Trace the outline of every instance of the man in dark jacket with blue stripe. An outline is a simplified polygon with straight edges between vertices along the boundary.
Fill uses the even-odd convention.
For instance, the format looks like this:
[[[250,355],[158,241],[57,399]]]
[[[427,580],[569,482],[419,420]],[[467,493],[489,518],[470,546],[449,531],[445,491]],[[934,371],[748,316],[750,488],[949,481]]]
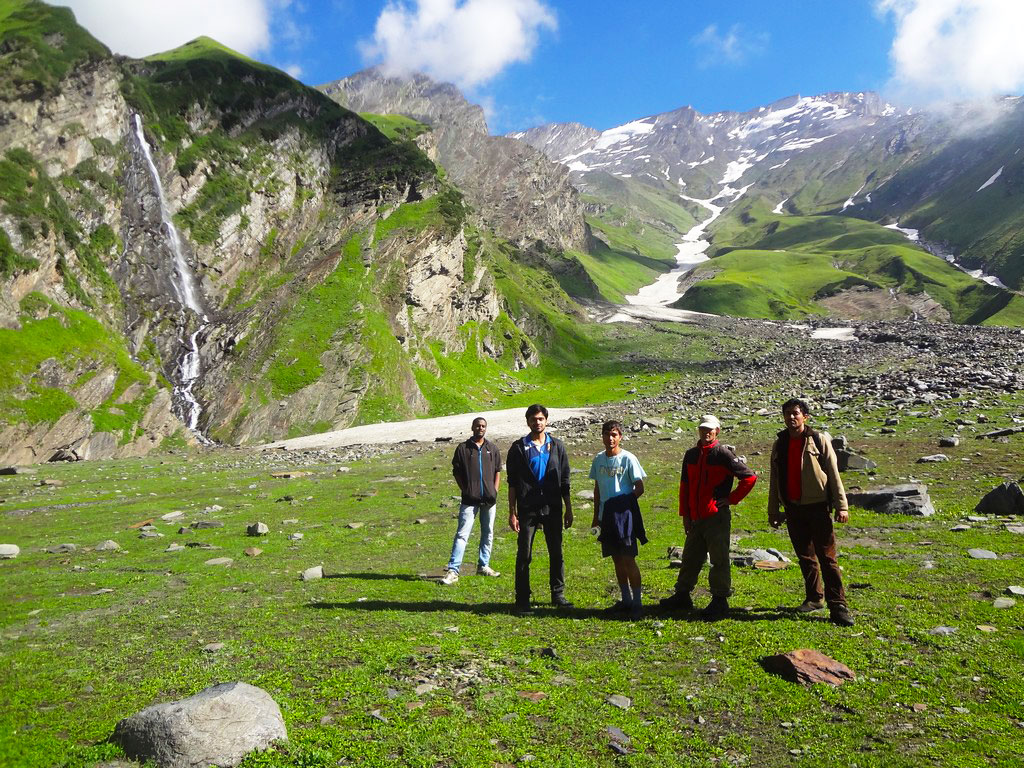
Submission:
[[[519,534],[515,576],[516,610],[521,616],[531,613],[530,568],[534,538],[538,528],[543,528],[549,556],[549,576],[552,604],[560,608],[571,608],[572,604],[564,596],[565,579],[562,546],[562,530],[571,527],[573,520],[570,492],[570,468],[564,443],[546,433],[548,411],[543,405],[533,404],[526,410],[526,419],[530,433],[512,444],[507,454],[506,469],[508,478],[509,526]]]
[[[451,585],[458,581],[463,558],[476,514],[480,515],[481,531],[477,562],[477,574],[492,577],[501,576],[489,564],[492,548],[497,495],[502,467],[500,452],[495,444],[485,439],[487,420],[480,415],[472,421],[472,437],[458,446],[453,457],[453,475],[461,491],[458,527],[453,543],[450,559],[440,584]]]

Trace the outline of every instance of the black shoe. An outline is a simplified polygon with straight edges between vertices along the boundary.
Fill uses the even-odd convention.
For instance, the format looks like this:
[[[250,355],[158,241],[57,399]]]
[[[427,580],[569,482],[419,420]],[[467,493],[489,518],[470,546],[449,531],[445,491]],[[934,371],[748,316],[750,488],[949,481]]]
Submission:
[[[515,615],[520,616],[529,616],[534,615],[534,610],[530,602],[521,602],[517,601],[515,604],[514,611]]]
[[[683,610],[690,611],[694,609],[694,605],[691,597],[689,593],[677,592],[667,598],[662,598],[659,602],[660,607],[675,610]]]
[[[830,608],[830,621],[841,626],[852,627],[855,623],[853,618],[846,606],[841,604]]]
[[[554,607],[561,609],[570,609],[574,607],[574,604],[563,596],[559,595],[553,597],[551,602]]]
[[[642,605],[636,603],[629,607],[628,618],[631,621],[637,621],[642,619],[644,611]]]
[[[802,613],[808,613],[824,609],[825,605],[822,601],[816,601],[808,599],[796,608],[796,611]]]
[[[602,613],[606,615],[619,615],[625,613],[627,609],[627,607],[623,601],[620,600],[602,610]]]
[[[721,597],[713,597],[710,603],[701,612],[701,617],[706,620],[713,621],[724,617],[728,614],[729,607],[727,598]]]

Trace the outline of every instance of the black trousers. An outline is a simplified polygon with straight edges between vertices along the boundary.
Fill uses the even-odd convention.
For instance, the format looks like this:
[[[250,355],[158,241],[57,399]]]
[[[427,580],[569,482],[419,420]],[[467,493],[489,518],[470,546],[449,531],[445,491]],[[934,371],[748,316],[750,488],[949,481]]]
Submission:
[[[542,516],[520,517],[519,521],[520,525],[515,573],[515,581],[516,603],[521,604],[529,603],[531,594],[530,583],[530,566],[532,559],[534,538],[539,527],[543,530],[549,557],[549,580],[552,599],[563,596],[565,583],[564,562],[562,548],[563,530],[561,513],[554,513]]]

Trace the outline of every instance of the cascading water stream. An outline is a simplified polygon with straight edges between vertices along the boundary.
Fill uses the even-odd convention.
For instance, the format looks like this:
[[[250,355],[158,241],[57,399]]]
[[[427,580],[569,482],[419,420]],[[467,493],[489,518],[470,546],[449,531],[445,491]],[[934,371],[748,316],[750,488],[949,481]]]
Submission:
[[[179,382],[173,389],[182,402],[183,421],[203,442],[207,440],[197,428],[202,409],[192,391],[201,374],[201,362],[198,339],[207,326],[207,319],[200,302],[194,274],[185,256],[180,235],[172,219],[156,164],[144,133],[141,118],[138,114],[133,114],[132,119],[135,135],[148,167],[159,202],[162,226],[174,259],[174,276],[173,287],[179,304],[185,309],[194,313],[201,320],[198,329],[191,333],[187,342],[188,350],[179,364]],[[182,337],[181,341],[184,346],[186,342]]]

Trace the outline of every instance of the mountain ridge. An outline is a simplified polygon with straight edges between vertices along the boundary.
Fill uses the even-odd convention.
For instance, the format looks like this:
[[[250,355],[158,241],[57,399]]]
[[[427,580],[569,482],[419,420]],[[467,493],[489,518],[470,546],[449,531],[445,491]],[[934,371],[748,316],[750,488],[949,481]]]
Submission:
[[[87,458],[133,455],[194,439],[185,426],[196,417],[202,434],[230,444],[271,439],[460,406],[467,408],[501,377],[539,361],[537,349],[568,329],[580,310],[555,281],[544,279],[545,259],[566,263],[570,281],[583,285],[587,274],[553,242],[533,241],[530,255],[492,233],[487,220],[464,204],[462,193],[427,154],[431,143],[402,130],[387,136],[366,120],[280,71],[249,60],[212,40],[202,38],[146,59],[114,57],[74,23],[73,14],[30,0],[20,0],[0,23],[8,70],[22,97],[0,102],[4,181],[0,186],[0,334],[9,364],[0,380],[0,461],[41,461],[53,455]],[[39,55],[64,55],[38,41],[56,25],[65,39],[81,39],[83,53],[65,68],[37,66]],[[49,350],[43,340],[58,326],[79,329],[64,345]],[[485,375],[459,391],[445,381],[470,368]],[[535,295],[522,295],[515,285],[541,284]],[[561,309],[561,318],[544,311],[544,304]]]
[[[617,236],[602,213],[609,208],[631,209],[625,198],[637,199],[637,189],[652,191],[698,218],[707,201],[723,207],[724,213],[710,225],[711,257],[736,247],[728,238],[752,222],[748,211],[758,196],[768,202],[774,215],[851,216],[886,224],[895,222],[921,231],[921,240],[936,244],[931,250],[954,256],[965,268],[994,275],[1012,289],[1020,289],[1024,267],[1024,218],[1012,201],[1023,199],[1016,179],[1022,172],[1019,128],[1024,126],[1024,110],[1019,99],[998,100],[999,119],[973,136],[963,137],[959,123],[975,123],[980,107],[964,106],[953,116],[900,110],[870,92],[830,92],[809,97],[791,96],[751,110],[702,115],[688,106],[634,120],[601,132],[574,123],[546,125],[512,135],[565,164],[590,207],[592,229],[611,235],[608,245],[615,248]],[[968,214],[973,195],[998,186],[987,193],[1008,195],[1007,201],[983,210],[993,232],[979,232],[977,211]],[[631,205],[632,217],[661,231],[663,237],[684,234],[648,206]],[[968,161],[994,165],[990,158],[1004,155],[1005,171],[973,170]],[[607,173],[631,192],[609,188]],[[959,193],[952,193],[957,178],[964,178]]]

